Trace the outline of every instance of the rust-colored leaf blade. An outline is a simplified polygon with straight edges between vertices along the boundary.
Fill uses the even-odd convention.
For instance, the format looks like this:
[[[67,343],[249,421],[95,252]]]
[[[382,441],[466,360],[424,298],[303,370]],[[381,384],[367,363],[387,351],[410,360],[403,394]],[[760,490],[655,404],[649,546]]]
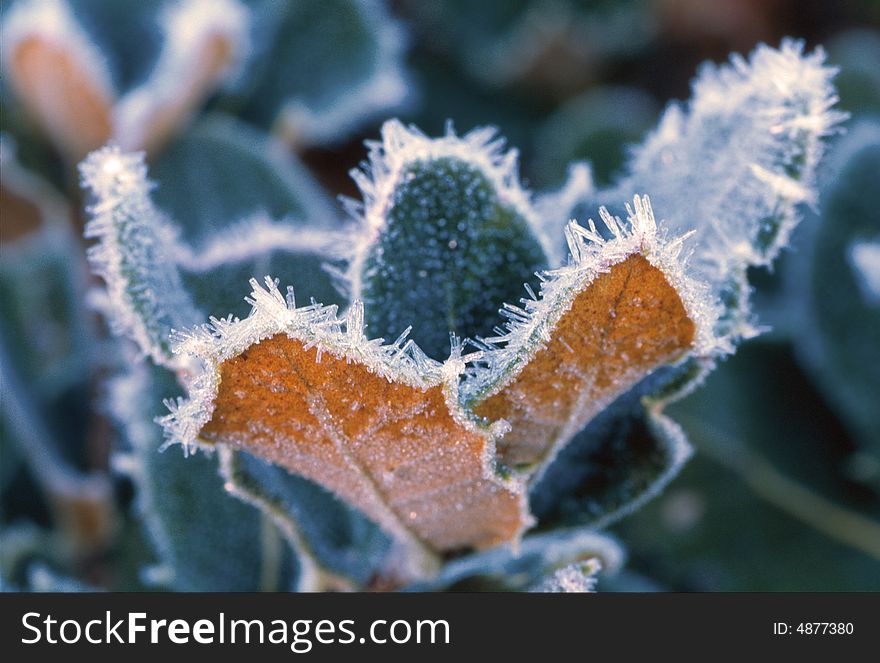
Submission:
[[[486,361],[471,375],[462,390],[473,413],[490,421],[506,420],[512,430],[497,442],[499,460],[536,480],[558,451],[578,433],[591,419],[655,369],[679,361],[692,352],[707,352],[712,346],[713,309],[701,292],[703,288],[688,278],[679,257],[682,241],[661,242],[648,199],[636,196],[628,226],[602,208],[601,216],[613,238],[605,239],[590,220],[588,229],[572,222],[566,232],[572,257],[567,266],[545,274],[540,298],[523,299],[524,308],[508,306],[507,334],[486,341]]]
[[[156,71],[146,85],[134,91],[120,102],[119,121],[115,138],[126,150],[144,150],[151,153],[157,150],[169,140],[179,128],[214,90],[227,72],[235,52],[236,45],[227,34],[212,34],[196,45],[194,52],[188,52],[185,63],[168,63],[164,70]]]
[[[79,160],[92,150],[102,145],[110,138],[113,128],[113,100],[111,94],[99,78],[90,63],[83,60],[76,49],[67,48],[63,42],[49,40],[38,33],[22,39],[16,44],[8,65],[8,76],[17,93],[29,109],[33,117],[61,150],[71,159]]]
[[[435,549],[486,547],[512,539],[522,527],[519,497],[484,475],[489,433],[461,425],[449,412],[441,384],[424,389],[389,381],[346,359],[325,354],[317,362],[317,348],[305,350],[301,341],[277,334],[220,365],[220,386],[212,420],[202,429],[202,439],[245,449],[324,485],[380,522],[396,519]]]
[[[362,337],[362,308],[355,304],[347,319],[339,320],[326,307],[300,309],[287,305],[271,281],[267,292],[253,283],[254,312],[245,321],[218,321],[208,330],[195,331],[178,348],[200,357],[208,365],[201,381],[209,386],[191,388],[191,399],[178,404],[166,422],[170,438],[186,443],[219,444],[246,450],[320,484],[366,514],[412,550],[429,557],[436,553],[517,541],[530,522],[522,484],[516,479],[503,479],[495,463],[496,428],[479,426],[458,404],[458,377],[465,364],[455,353],[444,365],[429,359],[409,343],[383,346]]]
[[[619,395],[656,368],[681,358],[693,344],[695,328],[678,294],[659,269],[637,253],[624,259],[599,276],[576,296],[570,308],[556,324],[551,341],[539,351],[509,383],[475,407],[475,413],[491,420],[506,419],[513,429],[498,442],[500,457],[512,466],[533,465],[543,460],[558,440],[571,437]]]

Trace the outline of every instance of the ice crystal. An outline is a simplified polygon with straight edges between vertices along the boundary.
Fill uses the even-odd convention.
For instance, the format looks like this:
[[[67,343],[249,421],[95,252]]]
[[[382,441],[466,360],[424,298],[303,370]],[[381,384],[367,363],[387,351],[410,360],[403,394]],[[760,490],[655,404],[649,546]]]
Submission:
[[[553,575],[535,588],[535,592],[560,593],[587,593],[595,591],[596,581],[596,576],[602,568],[600,563],[596,560],[589,560],[585,562],[576,562],[556,571]]]
[[[114,146],[93,153],[79,166],[83,184],[94,193],[96,200],[89,208],[92,216],[86,227],[85,236],[98,239],[98,243],[89,249],[89,257],[94,269],[105,280],[110,301],[111,322],[117,331],[133,339],[144,354],[148,355],[158,364],[175,365],[168,337],[170,330],[190,325],[200,317],[183,286],[173,258],[168,249],[173,231],[168,222],[151,203],[143,153],[126,154]]]
[[[568,266],[542,274],[541,292],[522,299],[522,308],[507,304],[502,312],[508,319],[500,335],[477,341],[486,351],[461,388],[465,401],[480,415],[510,419],[515,431],[504,439],[503,455],[507,462],[539,472],[596,414],[659,365],[675,361],[687,355],[707,356],[717,351],[719,341],[713,333],[718,310],[706,295],[706,288],[686,275],[680,255],[683,237],[670,241],[660,239],[648,198],[636,197],[629,211],[628,226],[602,208],[601,218],[614,239],[605,240],[591,219],[586,228],[572,222],[566,230],[571,256]],[[617,308],[593,312],[596,305],[580,298],[604,286],[598,285],[600,276],[621,268],[639,270],[638,278],[630,271],[613,296]],[[560,387],[548,391],[539,386],[550,369]],[[638,255],[659,273],[652,279],[646,270],[630,260]],[[579,315],[584,326],[567,332],[564,320]],[[630,281],[642,280],[648,289],[641,293]],[[582,335],[583,340],[566,337],[572,333]],[[611,332],[617,325],[628,332]],[[671,293],[661,294],[664,288],[671,288]],[[676,323],[677,315],[682,317],[681,326]],[[672,307],[681,306],[680,314]]]
[[[650,192],[655,208],[665,217],[672,233],[697,229],[691,263],[694,276],[708,283],[719,297],[748,265],[768,265],[786,243],[798,219],[797,204],[814,202],[812,187],[816,165],[823,151],[823,140],[846,115],[831,109],[837,100],[831,82],[835,69],[824,64],[825,56],[821,49],[804,56],[801,42],[784,40],[779,50],[760,45],[747,60],[736,54],[726,66],[704,65],[693,85],[693,98],[685,106],[673,104],[666,110],[653,134],[637,149],[629,166],[631,173],[616,189],[618,195],[642,191]]]
[[[480,129],[458,138],[449,126],[444,137],[434,139],[392,120],[383,126],[383,142],[371,144],[369,166],[352,172],[364,196],[363,209],[355,209],[360,227],[348,272],[353,296],[364,299],[370,326],[378,335],[392,335],[412,323],[414,338],[429,355],[436,357],[445,355],[449,332],[468,337],[488,332],[486,312],[497,308],[517,293],[522,283],[533,278],[533,272],[546,266],[544,245],[540,240],[538,219],[527,194],[518,181],[516,151],[503,152],[503,144],[492,129]],[[416,320],[410,314],[416,306],[422,311]]]

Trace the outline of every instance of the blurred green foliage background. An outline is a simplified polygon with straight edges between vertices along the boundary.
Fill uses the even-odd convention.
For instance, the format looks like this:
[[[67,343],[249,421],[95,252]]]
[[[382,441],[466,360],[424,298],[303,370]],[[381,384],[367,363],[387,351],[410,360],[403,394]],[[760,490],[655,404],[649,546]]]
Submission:
[[[880,327],[877,303],[863,298],[842,257],[853,240],[880,238],[880,207],[866,203],[880,187],[880,162],[859,148],[880,149],[868,131],[862,145],[846,144],[846,136],[835,137],[829,165],[822,169],[819,209],[806,210],[791,247],[772,270],[753,273],[757,321],[769,328],[721,365],[702,388],[669,411],[686,429],[697,452],[680,475],[661,496],[611,528],[629,550],[630,560],[621,575],[600,581],[599,591],[683,590],[687,591],[880,590]],[[689,97],[688,83],[703,60],[724,61],[731,51],[746,53],[761,41],[775,46],[784,35],[805,39],[808,49],[823,44],[839,73],[840,108],[853,114],[846,127],[880,123],[880,3],[875,0],[446,0],[393,0],[388,9],[404,25],[409,98],[396,115],[435,136],[451,118],[460,133],[488,123],[521,150],[523,180],[539,188],[561,185],[569,161],[590,160],[598,183],[608,183],[625,162],[627,145],[641,139],[669,100]],[[4,558],[16,556],[23,540],[44,537],[50,511],[30,472],[9,449],[4,430],[0,472]],[[84,468],[106,469],[113,435],[98,409],[87,402],[96,399],[96,385],[78,384],[47,405],[63,421],[61,434],[71,437],[68,462]],[[363,140],[377,137],[380,116],[343,140],[299,147],[299,157],[331,194],[358,195],[348,172],[364,158]],[[138,532],[125,530],[113,550],[81,559],[75,575],[95,585],[123,589],[139,588],[136,570],[143,552]],[[60,188],[69,187],[63,168],[39,141],[33,150]],[[117,479],[113,489],[123,503],[133,498],[126,479]],[[822,303],[839,297],[853,304],[830,312]],[[213,99],[213,107],[235,108],[228,99]]]

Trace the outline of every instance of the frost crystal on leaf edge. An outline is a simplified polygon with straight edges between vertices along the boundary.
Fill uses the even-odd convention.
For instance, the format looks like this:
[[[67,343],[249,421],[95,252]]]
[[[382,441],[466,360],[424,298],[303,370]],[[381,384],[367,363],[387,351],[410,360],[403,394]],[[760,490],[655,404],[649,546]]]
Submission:
[[[698,355],[710,355],[730,349],[712,331],[721,309],[709,299],[708,287],[691,278],[686,271],[686,258],[681,257],[682,245],[688,234],[669,241],[665,240],[659,231],[647,196],[635,196],[632,207],[626,205],[629,214],[627,223],[609,213],[604,207],[600,209],[600,218],[614,237],[607,240],[599,233],[593,220],[588,220],[586,228],[572,220],[564,230],[570,253],[569,265],[540,273],[542,283],[539,295],[527,289],[529,296],[521,299],[522,307],[506,304],[502,312],[508,318],[504,324],[505,334],[476,340],[484,352],[479,362],[471,367],[462,388],[462,395],[468,404],[487,397],[503,388],[551,338],[554,327],[571,306],[575,298],[600,274],[608,271],[612,266],[637,253],[643,255],[651,265],[660,270],[678,294],[690,319],[694,322],[696,329],[693,352]]]
[[[362,289],[361,278],[368,249],[385,228],[387,214],[406,167],[414,162],[444,158],[458,159],[476,168],[489,179],[500,201],[512,207],[526,221],[541,245],[545,255],[551,255],[552,242],[546,236],[528,193],[521,185],[518,174],[518,152],[515,148],[504,152],[505,142],[493,127],[476,128],[459,138],[449,122],[444,137],[430,138],[414,126],[407,127],[394,118],[382,125],[382,141],[367,141],[369,161],[360,169],[353,169],[350,174],[359,187],[363,197],[363,203],[346,200],[349,211],[358,222],[346,278],[353,296],[358,297]]]

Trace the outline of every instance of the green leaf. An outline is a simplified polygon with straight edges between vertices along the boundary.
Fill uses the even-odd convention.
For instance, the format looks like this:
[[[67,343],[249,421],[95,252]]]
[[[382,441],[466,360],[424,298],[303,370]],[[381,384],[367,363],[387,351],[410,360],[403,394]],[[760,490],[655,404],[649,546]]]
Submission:
[[[117,334],[123,334],[134,340],[141,352],[160,365],[176,366],[178,362],[172,355],[168,338],[172,329],[182,327],[200,318],[188,292],[184,290],[175,260],[174,228],[155,207],[149,195],[150,186],[143,153],[123,154],[116,146],[108,146],[92,153],[80,166],[82,182],[93,194],[95,201],[88,209],[92,219],[86,224],[85,237],[98,240],[89,250],[89,257],[94,271],[107,283],[104,312]]]
[[[244,317],[249,309],[242,295],[249,280],[270,274],[295,287],[298,298],[305,304],[313,297],[322,304],[344,304],[344,299],[323,267],[339,250],[340,239],[332,232],[338,223],[332,204],[302,165],[261,133],[228,117],[214,116],[202,122],[171,146],[150,170],[157,184],[154,201],[179,224],[182,238],[177,257],[182,282],[203,315],[201,322],[209,315],[224,316],[230,313]]]
[[[170,586],[179,591],[282,591],[294,588],[297,575],[295,558],[274,525],[258,510],[230,495],[219,472],[216,456],[199,453],[184,458],[181,446],[160,451],[163,441],[162,430],[152,419],[163,411],[162,398],[179,391],[172,373],[140,363],[129,374],[115,379],[110,386],[110,409],[121,427],[129,450],[115,459],[117,468],[129,474],[135,485],[138,510],[151,538],[161,566],[148,575],[154,582]]]
[[[243,499],[255,501],[263,511],[272,516],[300,552],[300,587],[315,590],[363,588],[383,570],[383,564],[389,552],[390,541],[380,528],[318,485],[245,452],[221,449],[222,473]]]
[[[371,335],[394,338],[412,324],[412,338],[430,357],[443,358],[449,354],[449,333],[472,338],[491,335],[495,312],[506,302],[519,300],[524,282],[536,283],[534,272],[546,266],[544,250],[533,230],[533,213],[524,192],[520,189],[515,170],[515,151],[503,156],[491,130],[476,130],[460,139],[450,132],[442,138],[431,139],[394,121],[383,127],[383,145],[372,146],[370,180],[364,176],[357,178],[365,197],[364,238],[352,266],[355,296],[363,299]]]
[[[547,575],[574,562],[595,558],[600,560],[605,571],[612,575],[623,565],[625,554],[619,543],[613,538],[589,528],[562,528],[533,534],[524,538],[516,551],[506,546],[472,554],[449,561],[437,576],[429,581],[406,586],[405,591],[431,591],[446,588],[466,590],[502,590],[523,589],[533,586]]]

